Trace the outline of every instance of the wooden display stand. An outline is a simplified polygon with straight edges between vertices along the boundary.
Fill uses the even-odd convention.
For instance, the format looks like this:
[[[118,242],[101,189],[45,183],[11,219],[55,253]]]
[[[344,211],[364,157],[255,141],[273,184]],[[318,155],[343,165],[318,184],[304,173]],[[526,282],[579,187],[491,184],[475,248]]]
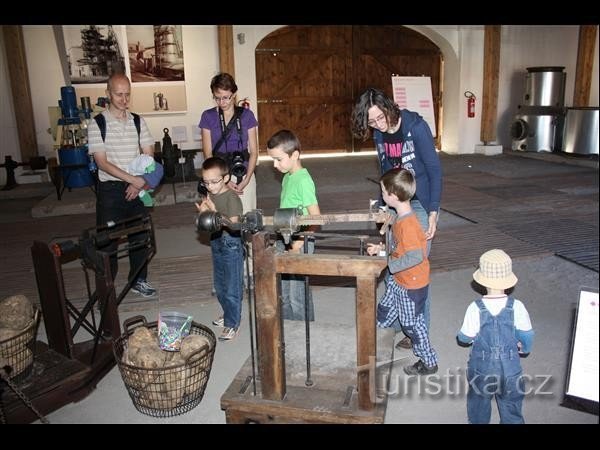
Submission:
[[[251,358],[246,362],[221,398],[221,408],[225,411],[227,423],[383,423],[387,400],[387,388],[379,381],[386,373],[389,381],[390,363],[377,368],[376,360],[384,359],[391,361],[393,346],[393,333],[383,330],[377,333],[375,316],[376,310],[376,290],[378,277],[387,264],[386,259],[378,257],[316,254],[309,255],[288,253],[277,253],[273,246],[268,247],[268,233],[260,232],[252,235],[252,246],[256,287],[256,312],[258,375],[256,396],[252,387]],[[315,275],[356,277],[356,367],[351,370],[337,370],[314,377],[313,386],[307,387],[303,382],[293,381],[292,372],[286,374],[285,347],[280,305],[278,277],[280,273]],[[319,322],[313,322],[310,326],[318,330]],[[338,337],[341,349],[346,341]],[[378,340],[381,354],[377,354]]]

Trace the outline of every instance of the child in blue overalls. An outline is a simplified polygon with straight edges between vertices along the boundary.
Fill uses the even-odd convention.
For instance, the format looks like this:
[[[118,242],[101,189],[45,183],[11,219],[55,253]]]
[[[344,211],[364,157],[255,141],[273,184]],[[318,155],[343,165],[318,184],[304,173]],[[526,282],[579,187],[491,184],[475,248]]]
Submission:
[[[470,423],[485,424],[490,423],[491,413],[491,400],[496,398],[501,423],[524,423],[522,408],[524,389],[520,356],[528,354],[531,350],[534,334],[528,312],[521,302],[505,294],[505,290],[514,287],[518,281],[512,270],[512,262],[510,256],[500,249],[494,249],[484,253],[480,258],[480,266],[472,276],[476,282],[487,289],[487,295],[471,303],[467,309],[463,324],[457,336],[459,343],[466,345],[473,344],[467,367],[467,377],[469,384],[467,399],[467,415]]]

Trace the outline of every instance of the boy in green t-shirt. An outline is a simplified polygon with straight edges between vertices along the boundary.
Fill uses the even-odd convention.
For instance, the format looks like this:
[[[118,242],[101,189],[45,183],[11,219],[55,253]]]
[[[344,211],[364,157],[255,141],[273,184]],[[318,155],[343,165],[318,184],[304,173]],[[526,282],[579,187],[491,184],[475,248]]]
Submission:
[[[286,130],[280,130],[267,141],[267,153],[274,161],[274,167],[279,171],[285,174],[282,181],[282,189],[280,199],[280,208],[302,208],[302,214],[319,215],[320,211],[317,200],[315,185],[307,169],[302,167],[300,160],[300,142],[293,132]],[[287,274],[281,276],[282,312],[283,319],[294,320],[305,320],[305,285],[303,276]],[[303,240],[292,240],[291,244],[284,249],[292,252],[305,253]],[[314,308],[310,291],[309,292],[309,320],[314,320]],[[308,249],[306,253],[314,253],[314,241],[308,241]],[[283,250],[283,242],[277,241],[277,247]]]

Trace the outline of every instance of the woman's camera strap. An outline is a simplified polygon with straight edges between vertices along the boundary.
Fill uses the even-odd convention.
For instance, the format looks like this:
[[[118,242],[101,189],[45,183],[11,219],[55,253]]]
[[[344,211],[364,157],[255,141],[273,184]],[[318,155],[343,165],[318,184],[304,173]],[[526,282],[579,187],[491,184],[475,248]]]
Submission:
[[[226,127],[225,120],[223,110],[220,108],[218,108],[219,117],[220,121],[222,134],[219,140],[215,145],[213,149],[213,154],[217,153],[218,150],[225,141],[226,140],[233,125],[235,122],[238,133],[239,139],[239,144],[240,150],[243,146],[241,123],[241,116],[245,108],[235,106],[234,115]]]

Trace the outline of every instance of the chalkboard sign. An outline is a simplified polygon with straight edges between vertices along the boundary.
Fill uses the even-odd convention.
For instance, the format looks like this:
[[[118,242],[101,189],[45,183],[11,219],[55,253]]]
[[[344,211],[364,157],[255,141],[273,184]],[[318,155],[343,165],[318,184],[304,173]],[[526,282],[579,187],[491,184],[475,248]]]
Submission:
[[[419,113],[428,124],[434,137],[436,137],[436,129],[431,86],[431,78],[426,76],[392,76],[393,100],[402,109],[407,109]]]

